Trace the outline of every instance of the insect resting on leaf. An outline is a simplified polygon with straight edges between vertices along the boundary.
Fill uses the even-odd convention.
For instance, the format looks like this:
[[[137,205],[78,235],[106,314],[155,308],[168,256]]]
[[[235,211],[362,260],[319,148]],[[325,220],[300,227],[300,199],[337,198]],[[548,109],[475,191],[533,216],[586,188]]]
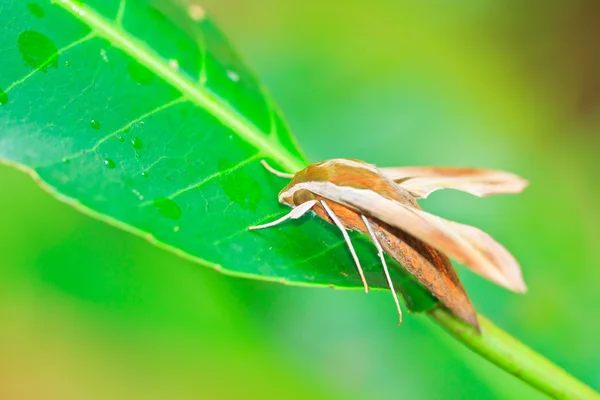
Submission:
[[[273,222],[248,228],[254,230],[275,226],[288,219],[297,219],[311,210],[323,219],[339,228],[350,250],[366,292],[369,289],[359,261],[346,230],[355,230],[368,234],[376,247],[390,289],[393,294],[401,323],[402,312],[384,256],[384,252],[391,256],[420,282],[446,307],[454,314],[479,330],[476,312],[450,261],[448,256],[495,283],[515,292],[525,292],[526,288],[519,264],[506,249],[487,234],[477,228],[444,219],[423,211],[415,200],[427,197],[431,192],[444,188],[458,189],[480,197],[495,194],[521,192],[527,185],[527,181],[511,173],[493,170],[449,167],[414,167],[380,168],[358,160],[348,159],[333,159],[310,165],[295,174],[287,174],[274,170],[263,159],[262,163],[272,174],[293,180],[279,193],[279,202],[293,207],[289,214]]]

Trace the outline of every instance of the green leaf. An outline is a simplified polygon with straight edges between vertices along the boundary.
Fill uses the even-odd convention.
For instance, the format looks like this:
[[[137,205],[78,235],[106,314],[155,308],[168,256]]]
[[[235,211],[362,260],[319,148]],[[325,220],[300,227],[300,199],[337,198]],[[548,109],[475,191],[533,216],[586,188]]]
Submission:
[[[254,75],[245,67],[224,36],[198,6],[183,8],[166,2],[133,0],[41,1],[4,0],[0,5],[3,41],[0,74],[0,160],[28,172],[51,194],[88,214],[143,237],[154,244],[203,265],[232,275],[304,285],[358,288],[362,286],[348,252],[336,228],[312,216],[267,231],[249,232],[246,227],[277,218],[289,211],[277,203],[277,193],[287,182],[266,172],[259,162],[263,158],[292,173],[307,164],[280,114]],[[396,264],[392,275],[412,310],[429,309],[434,303],[425,291]],[[371,287],[387,287],[375,250],[365,237],[354,236]]]

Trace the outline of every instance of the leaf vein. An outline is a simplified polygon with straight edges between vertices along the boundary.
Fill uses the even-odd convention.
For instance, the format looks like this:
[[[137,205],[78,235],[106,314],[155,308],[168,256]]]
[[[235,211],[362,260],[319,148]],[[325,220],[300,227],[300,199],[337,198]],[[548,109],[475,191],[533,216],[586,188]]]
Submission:
[[[334,251],[340,247],[341,247],[346,245],[345,241],[341,241],[333,245],[329,246],[328,246],[323,250],[310,256],[310,257],[300,260],[296,261],[289,266],[292,267],[302,263],[309,262],[325,255],[332,251]]]
[[[72,48],[93,38],[96,35],[93,33],[91,33],[66,46],[60,49],[55,53],[51,57],[57,56],[62,54]],[[3,92],[8,93],[17,86],[27,81],[31,77],[39,71],[40,71],[40,68],[35,68],[23,77],[9,85]]]
[[[170,84],[195,103],[209,112],[239,136],[276,160],[287,170],[296,171],[304,167],[303,160],[298,159],[279,143],[272,140],[216,94],[173,70],[166,61],[155,53],[146,45],[119,27],[112,24],[102,16],[85,4],[81,4],[75,0],[60,0],[59,5],[65,10],[89,26],[101,36],[111,42],[115,47],[120,48],[162,79]]]
[[[205,86],[207,82],[207,66],[206,39],[204,34],[202,30],[198,30],[197,33],[198,46],[200,51],[200,62],[201,60],[200,72],[198,80],[200,85]]]
[[[145,119],[169,108],[175,105],[186,101],[186,98],[181,97],[163,105],[156,108],[129,122],[120,128],[108,134],[96,142],[96,144],[92,147],[70,155],[65,157],[63,157],[63,161],[68,160],[72,160],[76,159],[89,152],[97,151],[100,145],[101,145],[112,137],[124,131],[132,126],[137,123]]]
[[[225,170],[217,172],[205,178],[199,182],[195,183],[172,194],[166,197],[173,199],[191,190],[197,189],[212,180],[219,178],[235,171],[249,163],[259,159],[262,155],[261,153],[257,153],[249,158]]]
[[[118,26],[122,26],[122,23],[126,6],[126,0],[121,0],[119,6],[118,12],[116,17],[115,22]]]
[[[144,169],[145,172],[148,172],[152,169],[162,161],[167,159],[171,159],[175,157],[161,156],[158,158]]]
[[[124,125],[124,126],[100,139],[89,151],[94,151],[107,140],[116,135],[130,128],[137,123],[141,122],[141,121],[169,108],[185,101],[185,98],[181,97],[174,100],[168,103],[162,105],[140,116]]]

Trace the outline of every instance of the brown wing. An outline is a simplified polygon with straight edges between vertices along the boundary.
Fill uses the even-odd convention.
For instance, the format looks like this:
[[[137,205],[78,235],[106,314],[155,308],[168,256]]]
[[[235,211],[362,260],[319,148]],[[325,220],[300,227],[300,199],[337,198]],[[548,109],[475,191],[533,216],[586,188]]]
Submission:
[[[448,167],[399,167],[397,168],[380,168],[384,175],[398,184],[418,198],[425,198],[434,191],[445,188],[456,189],[481,197],[497,194],[519,193],[529,184],[526,180],[514,174],[503,171],[483,169]]]
[[[384,251],[395,259],[421,283],[453,313],[477,329],[479,328],[476,312],[450,261],[446,256],[420,240],[399,229],[386,224],[378,220],[373,220],[375,234]],[[329,203],[334,212],[343,222],[347,229],[365,231],[365,227],[358,213],[344,205],[330,201]],[[319,216],[329,222],[333,223],[318,202],[314,209]]]
[[[371,216],[391,226],[399,229],[419,239],[443,253],[455,259],[475,272],[506,288],[518,292],[526,291],[519,264],[505,248],[484,232],[476,228],[443,219],[423,211],[386,198],[372,191],[338,186],[328,182],[306,182],[294,186],[293,190],[306,190],[341,204],[367,216]]]
[[[472,326],[479,330],[479,326],[476,312],[448,257],[422,241],[408,234],[401,230],[379,222],[376,234],[384,250],[397,261],[420,282],[454,314]]]

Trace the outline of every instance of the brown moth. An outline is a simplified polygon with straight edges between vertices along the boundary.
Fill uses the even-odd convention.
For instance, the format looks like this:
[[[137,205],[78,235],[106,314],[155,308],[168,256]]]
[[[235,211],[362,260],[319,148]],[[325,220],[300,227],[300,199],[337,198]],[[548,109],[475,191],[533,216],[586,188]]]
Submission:
[[[248,228],[254,230],[275,226],[288,219],[297,219],[310,211],[339,228],[348,246],[367,293],[369,289],[359,261],[346,230],[357,230],[370,236],[378,252],[388,284],[393,294],[401,323],[402,313],[383,253],[390,255],[418,280],[454,314],[479,330],[476,312],[448,257],[452,258],[484,277],[510,290],[521,293],[526,291],[520,267],[515,259],[506,249],[487,234],[476,228],[447,220],[423,211],[415,201],[439,189],[446,188],[458,189],[481,197],[494,194],[521,192],[527,185],[527,181],[511,173],[486,169],[430,167],[378,168],[362,161],[350,159],[334,159],[310,165],[295,174],[287,174],[274,170],[263,160],[264,167],[277,176],[293,179],[279,194],[279,201],[294,208],[289,214],[273,222]]]

